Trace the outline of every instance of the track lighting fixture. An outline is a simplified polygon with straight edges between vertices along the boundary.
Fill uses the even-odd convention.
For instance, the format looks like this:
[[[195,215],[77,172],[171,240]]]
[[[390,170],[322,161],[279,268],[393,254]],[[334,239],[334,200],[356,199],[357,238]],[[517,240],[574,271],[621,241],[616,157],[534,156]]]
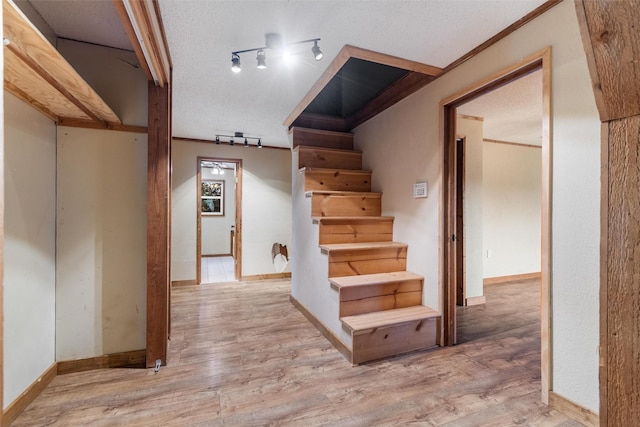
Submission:
[[[236,53],[232,53],[232,66],[231,68],[234,73],[238,73],[241,71],[240,58]]]
[[[257,55],[257,68],[260,69],[265,69],[267,68],[266,63],[266,58],[264,50],[258,50]]]
[[[316,61],[320,61],[323,57],[323,54],[319,47],[318,46],[317,41],[318,40],[314,41],[314,45],[312,48],[312,52]]]
[[[246,136],[241,132],[235,132],[234,135],[227,135],[219,134],[215,136],[215,143],[218,144],[225,141],[221,141],[221,138],[229,138],[228,143],[231,146],[235,145],[235,138],[244,138],[244,142],[243,146],[246,148],[250,147],[251,145],[248,140],[258,140],[256,145],[258,148],[262,148],[261,138],[256,137]]]
[[[256,57],[258,70],[267,68],[266,63],[266,54],[265,50],[269,49],[282,51],[284,56],[287,47],[294,45],[314,42],[314,44],[311,50],[315,60],[319,61],[323,58],[323,54],[318,45],[318,43],[321,39],[317,38],[284,44],[281,35],[274,33],[269,33],[265,35],[265,46],[261,47],[242,50],[232,52],[232,71],[238,73],[241,71],[240,54],[244,53],[257,51],[257,55]]]

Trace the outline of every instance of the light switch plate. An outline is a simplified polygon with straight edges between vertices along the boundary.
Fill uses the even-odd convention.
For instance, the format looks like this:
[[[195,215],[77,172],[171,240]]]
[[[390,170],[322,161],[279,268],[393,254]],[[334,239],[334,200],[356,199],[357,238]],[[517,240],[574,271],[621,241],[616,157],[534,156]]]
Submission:
[[[427,184],[426,182],[423,182],[419,183],[415,183],[413,189],[413,194],[414,198],[426,198],[428,192],[427,188]]]

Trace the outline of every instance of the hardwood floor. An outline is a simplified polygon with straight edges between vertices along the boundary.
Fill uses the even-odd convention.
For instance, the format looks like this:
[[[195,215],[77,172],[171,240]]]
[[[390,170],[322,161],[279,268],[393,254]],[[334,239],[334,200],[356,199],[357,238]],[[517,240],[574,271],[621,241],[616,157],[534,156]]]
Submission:
[[[229,283],[212,286],[186,286],[173,289],[173,329],[168,365],[159,371],[116,369],[76,373],[56,377],[43,393],[18,418],[12,426],[260,426],[273,425],[296,426],[557,426],[568,427],[581,425],[540,403],[539,313],[531,307],[539,302],[538,286],[530,283],[492,285],[487,288],[487,305],[459,309],[460,334],[468,341],[455,347],[415,353],[365,365],[352,367],[289,302],[290,281],[286,280]]]

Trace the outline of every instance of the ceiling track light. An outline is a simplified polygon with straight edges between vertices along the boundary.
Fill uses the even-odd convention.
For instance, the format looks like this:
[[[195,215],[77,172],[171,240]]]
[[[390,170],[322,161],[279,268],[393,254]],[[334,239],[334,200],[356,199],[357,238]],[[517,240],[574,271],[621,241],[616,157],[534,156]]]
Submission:
[[[235,132],[234,135],[229,135],[217,134],[215,137],[215,144],[221,144],[222,141],[221,138],[229,138],[228,143],[231,146],[235,145],[235,138],[244,138],[244,142],[243,146],[246,148],[250,147],[251,145],[248,140],[258,140],[256,145],[258,148],[262,148],[261,138],[257,137],[246,136],[241,132]]]
[[[232,66],[231,68],[234,73],[238,73],[241,71],[240,58],[238,54],[234,53],[232,53]]]
[[[266,55],[265,50],[270,49],[283,51],[288,47],[293,45],[309,43],[313,43],[312,52],[313,56],[316,61],[320,61],[323,57],[323,54],[318,45],[318,42],[322,39],[318,38],[304,40],[287,44],[283,44],[281,35],[273,33],[269,33],[265,35],[265,46],[261,47],[242,50],[232,52],[232,71],[238,74],[241,70],[240,54],[250,52],[257,52],[256,60],[258,69],[263,69],[267,68],[266,63]]]

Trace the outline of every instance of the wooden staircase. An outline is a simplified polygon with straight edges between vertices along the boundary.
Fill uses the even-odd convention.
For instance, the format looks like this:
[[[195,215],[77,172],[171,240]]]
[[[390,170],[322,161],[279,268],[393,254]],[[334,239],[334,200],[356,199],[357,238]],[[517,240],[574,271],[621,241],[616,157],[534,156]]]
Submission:
[[[350,361],[356,364],[436,346],[440,319],[438,312],[422,304],[423,277],[406,270],[408,245],[393,241],[393,217],[381,216],[382,193],[371,192],[371,171],[362,170],[362,153],[353,149],[353,134],[293,128],[292,133],[294,150],[297,154],[299,173],[304,175],[304,195],[311,200],[311,214],[313,223],[318,225],[319,250],[327,257],[329,286],[337,292],[338,313],[342,328],[351,336]]]

